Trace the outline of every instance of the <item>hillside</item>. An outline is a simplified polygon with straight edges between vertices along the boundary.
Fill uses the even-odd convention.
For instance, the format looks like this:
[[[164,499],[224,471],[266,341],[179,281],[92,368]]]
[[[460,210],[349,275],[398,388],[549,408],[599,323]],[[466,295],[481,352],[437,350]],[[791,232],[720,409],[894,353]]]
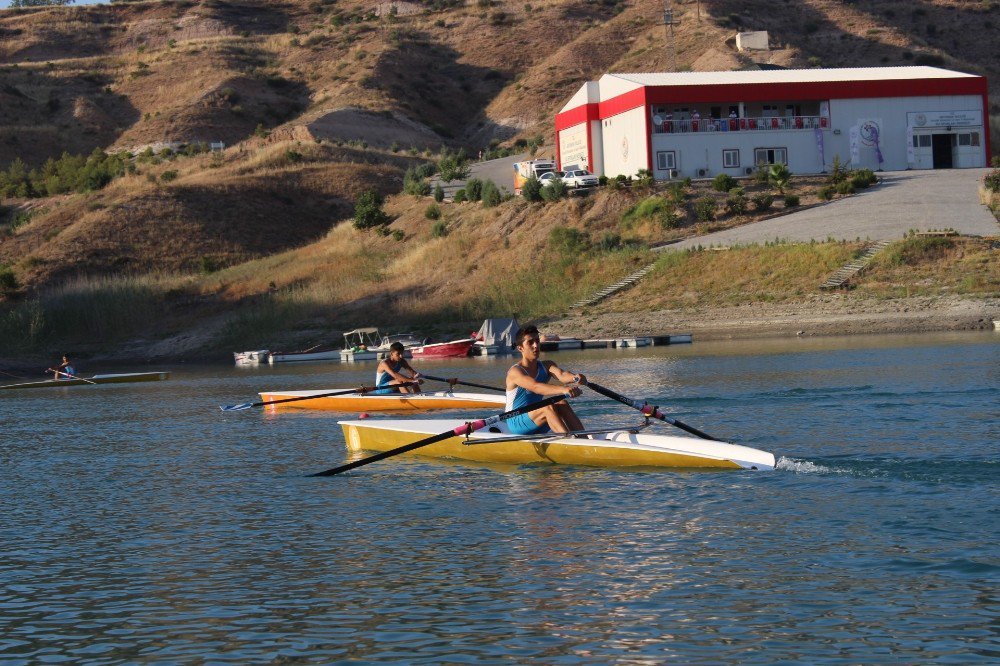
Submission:
[[[481,0],[474,3],[365,3],[348,0],[166,0],[0,11],[0,168],[18,158],[33,168],[66,152],[140,150],[148,146],[224,141],[222,153],[156,157],[136,162],[134,171],[98,191],[43,199],[2,201],[9,216],[30,209],[30,219],[16,228],[0,226],[0,267],[12,268],[19,287],[5,297],[14,307],[40,295],[78,298],[141,281],[154,325],[126,327],[137,335],[156,337],[192,321],[218,318],[223,344],[255,344],[239,332],[240,320],[270,336],[282,328],[259,320],[294,315],[299,327],[330,326],[329,308],[338,307],[338,321],[362,321],[375,303],[390,317],[421,321],[517,310],[527,298],[535,314],[564,306],[564,299],[531,292],[530,281],[508,281],[501,290],[492,280],[508,266],[536,269],[508,246],[523,232],[541,256],[551,228],[579,224],[596,240],[616,230],[629,203],[610,195],[586,202],[570,201],[544,211],[513,204],[491,211],[459,206],[446,211],[449,240],[430,237],[424,201],[400,195],[405,168],[439,157],[441,147],[476,149],[537,136],[551,143],[553,116],[581,83],[609,71],[665,71],[676,53],[677,69],[712,70],[753,66],[753,59],[733,48],[736,29],[766,29],[774,50],[753,56],[757,61],[791,67],[931,64],[983,74],[997,82],[1000,59],[994,48],[1000,3],[956,0],[739,0],[706,0],[675,3],[675,48],[665,46],[661,2],[555,0],[512,6]],[[373,187],[390,197],[387,206],[405,240],[357,233],[346,224],[358,193]],[[562,262],[558,282],[580,292],[619,275],[644,256],[638,248],[580,264]],[[421,296],[456,291],[443,310],[427,311]],[[1000,153],[1000,102],[993,101],[993,153]]]

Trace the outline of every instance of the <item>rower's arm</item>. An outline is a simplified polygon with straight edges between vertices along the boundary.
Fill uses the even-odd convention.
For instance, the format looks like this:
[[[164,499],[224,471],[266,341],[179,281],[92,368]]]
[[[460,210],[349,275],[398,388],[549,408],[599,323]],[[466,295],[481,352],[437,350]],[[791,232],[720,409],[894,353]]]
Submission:
[[[522,371],[514,368],[508,372],[508,387],[512,383],[536,394],[546,396],[566,395],[570,397],[574,397],[580,394],[580,389],[576,387],[568,387],[539,382]]]

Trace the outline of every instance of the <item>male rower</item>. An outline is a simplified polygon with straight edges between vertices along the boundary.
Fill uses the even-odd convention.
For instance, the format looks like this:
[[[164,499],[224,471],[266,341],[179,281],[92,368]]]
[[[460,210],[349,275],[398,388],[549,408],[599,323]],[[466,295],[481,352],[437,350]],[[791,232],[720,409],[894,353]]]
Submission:
[[[376,373],[376,390],[371,394],[384,395],[398,393],[417,393],[421,389],[413,383],[423,383],[420,374],[411,367],[404,357],[405,348],[399,341],[390,344],[388,357],[380,361]]]
[[[579,396],[582,392],[578,385],[586,383],[586,377],[560,369],[553,361],[540,361],[540,335],[534,324],[518,329],[514,339],[515,347],[521,354],[521,360],[509,369],[506,378],[506,412],[539,401],[548,396],[564,395],[570,398]],[[565,400],[506,420],[507,428],[514,434],[543,434],[549,432],[564,433],[583,430],[583,425],[569,404]],[[566,384],[573,383],[578,384],[573,386],[560,386],[548,383],[551,376]]]
[[[77,372],[66,354],[62,355],[62,363],[55,368],[48,368],[47,371],[54,373],[54,379],[74,379]]]

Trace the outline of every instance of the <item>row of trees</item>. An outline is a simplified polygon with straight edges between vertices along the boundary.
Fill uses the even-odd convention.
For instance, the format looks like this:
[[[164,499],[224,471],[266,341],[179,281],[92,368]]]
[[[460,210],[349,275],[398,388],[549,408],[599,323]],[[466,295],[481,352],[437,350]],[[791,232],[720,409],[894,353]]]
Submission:
[[[82,155],[71,155],[65,151],[59,159],[49,158],[41,168],[28,170],[24,162],[19,158],[15,159],[6,171],[0,171],[0,197],[42,197],[75,192],[85,192],[101,189],[115,178],[135,170],[129,153],[108,154],[96,148],[87,158]]]

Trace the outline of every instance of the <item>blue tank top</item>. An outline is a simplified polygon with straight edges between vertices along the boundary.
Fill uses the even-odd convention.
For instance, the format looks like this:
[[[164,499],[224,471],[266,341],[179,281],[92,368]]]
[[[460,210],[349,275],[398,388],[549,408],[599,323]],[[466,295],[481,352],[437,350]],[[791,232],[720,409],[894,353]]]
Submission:
[[[510,411],[538,401],[542,400],[543,396],[530,391],[518,385],[515,389],[506,391],[506,406],[505,411]],[[535,376],[535,380],[541,383],[547,383],[549,378],[549,374],[545,365],[540,360],[538,363],[538,369]]]
[[[381,386],[388,385],[393,379],[392,375],[385,371],[381,371],[376,373],[376,386]],[[402,366],[402,360],[393,367],[390,363],[389,365],[394,373],[399,373]]]

